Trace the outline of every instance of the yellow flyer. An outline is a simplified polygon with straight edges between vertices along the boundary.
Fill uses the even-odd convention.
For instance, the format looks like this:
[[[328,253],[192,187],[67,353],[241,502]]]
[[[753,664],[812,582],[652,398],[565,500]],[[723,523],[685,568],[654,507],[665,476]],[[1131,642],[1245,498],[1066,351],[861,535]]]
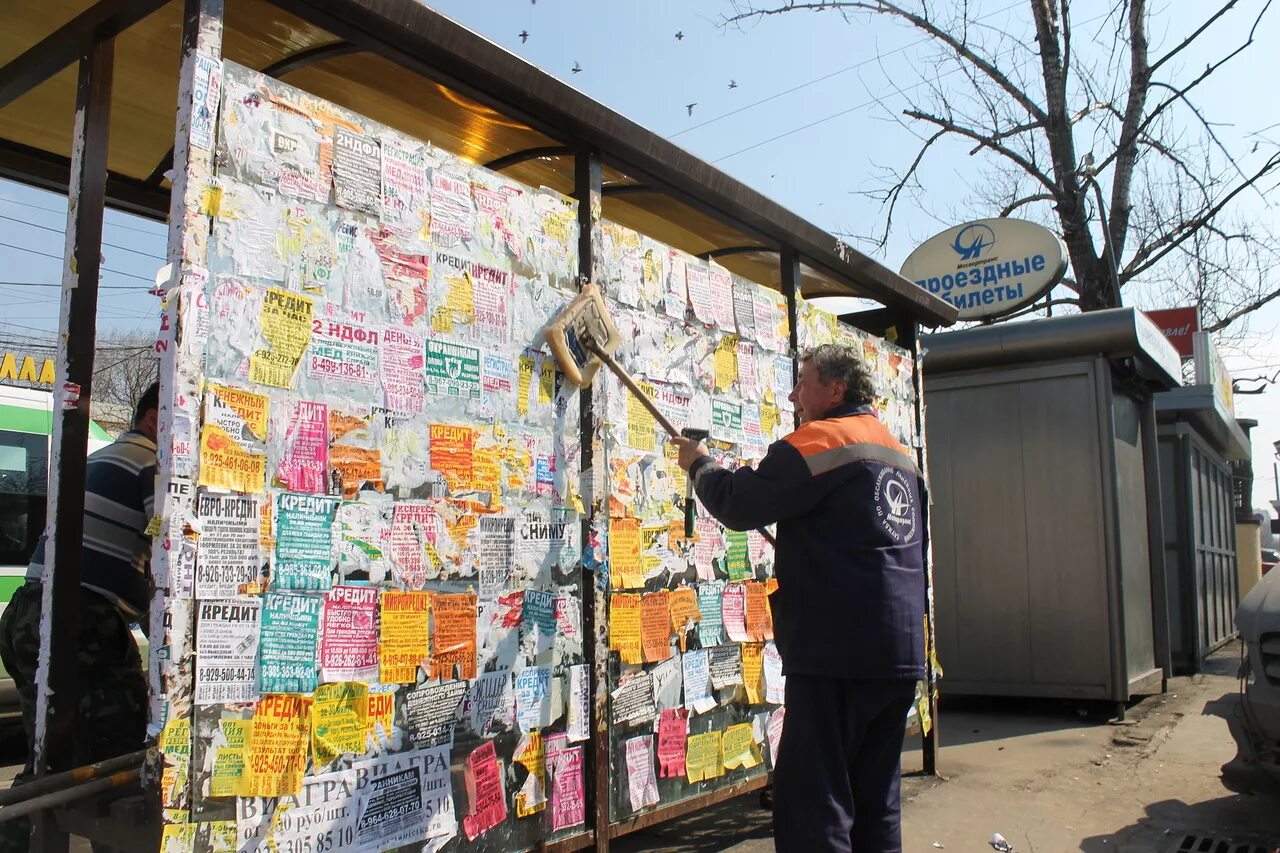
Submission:
[[[253,494],[263,493],[265,487],[266,457],[264,440],[267,432],[268,400],[266,396],[225,386],[214,385],[209,388],[205,400],[205,417],[200,440],[199,485],[227,489]]]
[[[524,735],[516,748],[513,760],[525,768],[528,775],[523,785],[516,793],[515,800],[517,817],[527,817],[545,809],[547,801],[545,780],[546,776],[545,748],[541,732],[533,731]]]
[[[764,700],[763,681],[763,655],[764,643],[741,643],[741,650],[743,677],[748,704],[761,704]]]
[[[738,378],[738,336],[726,334],[721,339],[718,344],[714,355],[715,387],[716,391],[723,391],[731,388]]]
[[[529,407],[529,396],[532,383],[532,378],[535,367],[535,361],[533,357],[526,355],[521,355],[518,360],[517,375],[517,414],[522,417],[527,415]]]
[[[656,444],[656,423],[654,417],[635,395],[628,395],[627,400],[628,434],[627,444],[634,449],[649,451],[655,450]],[[641,382],[641,389],[652,399],[655,392],[653,386]]]
[[[184,760],[190,757],[191,751],[191,718],[176,718],[168,721],[162,730],[158,744],[161,751],[168,757],[170,756]]]
[[[239,848],[238,829],[236,820],[208,821],[207,824],[209,840],[209,853],[238,853]]]
[[[641,613],[641,596],[637,594],[619,593],[610,596],[609,625],[610,648],[619,652],[623,663],[638,664],[643,662],[642,620]]]
[[[259,316],[261,332],[269,348],[257,350],[250,356],[249,377],[252,382],[283,388],[292,388],[298,366],[311,338],[315,302],[309,297],[276,288],[267,288]]]
[[[247,787],[246,765],[252,730],[252,720],[236,719],[224,719],[219,722],[227,745],[217,748],[210,783],[210,796],[215,797],[241,796]]]
[[[181,823],[179,824],[165,824],[162,829],[162,835],[160,849],[161,853],[189,853],[193,850],[198,823]]]
[[[264,440],[267,433],[269,397],[230,386],[211,385],[206,396],[206,421],[214,420],[239,443],[243,445]]]
[[[682,653],[686,650],[688,630],[701,620],[701,614],[698,605],[696,590],[690,587],[681,587],[675,590],[670,591],[669,599],[671,622],[671,630],[677,635]]]
[[[628,589],[643,588],[644,582],[641,555],[641,526],[639,518],[615,517],[610,520],[608,541],[609,553],[611,586],[616,589]]]
[[[428,634],[430,593],[422,591],[405,591],[387,590],[382,595],[380,649],[380,681],[384,684],[412,684],[416,682],[419,666],[427,660],[429,651]]]
[[[703,734],[689,735],[686,744],[686,771],[688,782],[693,783],[723,776],[722,743],[722,734],[719,730]]]
[[[366,736],[374,738],[375,744],[390,740],[393,731],[395,694],[388,690],[384,689],[369,693],[367,698],[366,731]]]
[[[554,360],[548,357],[543,359],[540,366],[540,373],[538,399],[539,403],[545,405],[550,403],[554,397],[556,385],[556,373]]]
[[[288,694],[267,694],[262,697],[255,708],[249,754],[249,779],[246,796],[261,797],[291,796],[300,792],[308,755],[312,701],[310,697]]]
[[[199,478],[199,485],[226,489],[251,494],[261,494],[265,489],[266,455],[243,451],[218,425],[206,423],[201,432]]]
[[[312,744],[313,760],[316,765],[328,764],[340,755],[350,753],[359,755],[365,753],[368,686],[354,681],[318,685],[315,691],[312,709]]]
[[[723,734],[723,767],[727,770],[755,767],[761,763],[754,739],[752,723],[742,723],[729,726]]]

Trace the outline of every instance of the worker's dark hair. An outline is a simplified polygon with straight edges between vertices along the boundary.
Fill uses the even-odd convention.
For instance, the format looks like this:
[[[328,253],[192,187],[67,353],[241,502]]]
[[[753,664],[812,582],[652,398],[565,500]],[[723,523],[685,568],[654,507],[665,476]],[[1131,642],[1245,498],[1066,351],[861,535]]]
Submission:
[[[133,426],[137,427],[147,413],[158,408],[159,387],[158,382],[153,382],[143,393],[139,399],[135,408],[133,419]]]
[[[812,362],[817,369],[819,378],[825,385],[836,381],[843,382],[845,386],[844,402],[855,405],[864,405],[872,403],[874,399],[874,387],[870,373],[864,363],[858,350],[849,346],[833,344],[824,344],[804,352],[801,357],[801,362]]]

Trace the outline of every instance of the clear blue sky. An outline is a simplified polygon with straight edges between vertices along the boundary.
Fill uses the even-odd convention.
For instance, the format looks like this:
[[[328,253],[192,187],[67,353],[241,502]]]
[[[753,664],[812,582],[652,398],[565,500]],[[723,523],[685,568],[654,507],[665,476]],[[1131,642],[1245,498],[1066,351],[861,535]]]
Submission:
[[[663,135],[831,231],[867,233],[878,225],[879,206],[857,193],[875,187],[876,167],[902,167],[914,152],[920,130],[898,121],[908,95],[921,93],[920,70],[932,73],[931,52],[915,32],[881,19],[846,21],[831,13],[793,12],[738,30],[719,27],[720,17],[732,9],[726,0],[444,0],[428,4],[645,126]],[[56,256],[51,258],[0,246],[0,333],[7,338],[57,329],[58,289],[11,284],[58,282],[66,206],[60,197],[0,182],[0,241]],[[1226,144],[1244,150],[1247,135],[1280,122],[1280,104],[1272,91],[1280,73],[1280,10],[1273,10],[1258,32],[1258,43],[1205,87],[1198,98]],[[156,302],[144,292],[163,255],[163,226],[120,214],[107,216],[104,287],[101,295],[100,330],[153,329]],[[958,144],[941,150],[922,171],[923,199],[904,199],[881,259],[894,269],[918,241],[952,223],[993,211],[973,208],[974,189],[986,181],[981,162]],[[1280,320],[1280,306],[1272,306],[1250,322],[1250,339],[1227,356],[1237,374],[1252,374],[1254,366],[1280,365],[1280,345],[1271,343]],[[1259,418],[1259,497],[1272,493],[1270,442],[1280,437],[1280,391],[1238,400],[1241,414]],[[1009,32],[1021,45],[1034,44],[1025,0],[969,0],[981,24]],[[1180,38],[1205,14],[1201,4],[1180,0],[1158,11],[1151,28],[1153,54]],[[1225,46],[1235,44],[1263,1],[1244,0],[1198,51],[1186,56],[1185,68],[1196,69]],[[1079,0],[1073,5],[1078,44],[1115,32],[1104,0]],[[1250,215],[1275,223],[1275,211],[1258,196],[1245,200]],[[1005,55],[1010,68],[1035,59],[1027,49],[1011,42]],[[953,73],[937,79],[944,88],[963,82]],[[1264,136],[1280,138],[1275,127]]]

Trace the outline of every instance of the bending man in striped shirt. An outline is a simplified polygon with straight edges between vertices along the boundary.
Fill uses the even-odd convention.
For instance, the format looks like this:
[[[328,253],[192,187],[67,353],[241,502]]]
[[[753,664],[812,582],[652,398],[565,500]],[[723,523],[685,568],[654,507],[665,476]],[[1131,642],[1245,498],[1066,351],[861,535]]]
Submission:
[[[81,576],[82,582],[78,660],[81,691],[77,708],[77,766],[141,750],[145,740],[147,693],[138,647],[129,626],[134,621],[146,626],[151,592],[150,559],[151,541],[145,531],[153,512],[156,467],[157,385],[153,383],[143,394],[135,410],[132,429],[89,457],[87,464]],[[28,748],[27,763],[13,784],[21,784],[31,776],[37,687],[36,681],[46,537],[42,536],[34,550],[23,587],[16,590],[0,621],[0,657],[18,689]],[[29,850],[30,828],[24,818],[0,823],[0,850]],[[113,849],[96,843],[96,853]]]

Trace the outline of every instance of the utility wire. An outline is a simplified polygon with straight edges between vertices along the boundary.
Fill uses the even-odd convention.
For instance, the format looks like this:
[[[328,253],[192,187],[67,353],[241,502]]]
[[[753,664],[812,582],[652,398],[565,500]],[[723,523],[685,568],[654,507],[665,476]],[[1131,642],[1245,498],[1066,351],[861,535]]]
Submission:
[[[55,214],[65,217],[67,211],[33,204],[4,196],[0,196],[0,203],[8,203]],[[156,237],[164,237],[163,231],[157,231],[115,222],[104,219],[104,225],[134,231]]]
[[[31,222],[21,219],[0,214],[0,219],[15,222],[30,227],[39,229],[66,237],[64,230]],[[167,260],[163,256],[157,255],[137,249],[103,241],[102,246],[130,252],[150,258],[162,261]]]
[[[765,97],[725,113],[718,115],[669,135],[668,138],[674,138],[690,132],[808,87],[856,69],[879,62],[885,58],[932,41],[931,37],[925,37],[869,58],[803,82],[790,88]],[[1022,0],[973,19],[976,22],[1010,11],[1022,5]]]
[[[727,154],[710,161],[715,164],[819,125],[858,110],[866,108],[880,102],[882,98],[874,98],[855,106],[850,107]],[[715,121],[808,85],[806,83],[737,110],[714,118],[686,130],[692,130]],[[878,56],[809,82],[818,82],[823,79],[872,62],[878,62],[882,56]],[[929,36],[882,55],[886,56],[932,40]],[[1021,4],[1016,3],[973,20],[978,21],[1010,10]],[[934,80],[961,72],[962,68],[956,67],[937,75]],[[1100,15],[1075,23],[1082,26],[1107,16]],[[905,92],[923,86],[927,82],[923,80],[901,91]],[[1019,46],[1010,47],[1010,54],[1018,50]]]
[[[33,254],[44,257],[62,261],[64,260],[63,256],[40,251],[4,242],[0,242],[0,247],[8,248]],[[138,275],[101,267],[100,271],[137,279],[146,282],[153,283],[153,279]]]
[[[0,281],[0,287],[27,287],[50,288],[62,288],[63,284],[50,282],[10,281]],[[132,291],[141,295],[149,292],[137,286],[117,285],[101,285],[100,283],[98,290],[125,290]]]

